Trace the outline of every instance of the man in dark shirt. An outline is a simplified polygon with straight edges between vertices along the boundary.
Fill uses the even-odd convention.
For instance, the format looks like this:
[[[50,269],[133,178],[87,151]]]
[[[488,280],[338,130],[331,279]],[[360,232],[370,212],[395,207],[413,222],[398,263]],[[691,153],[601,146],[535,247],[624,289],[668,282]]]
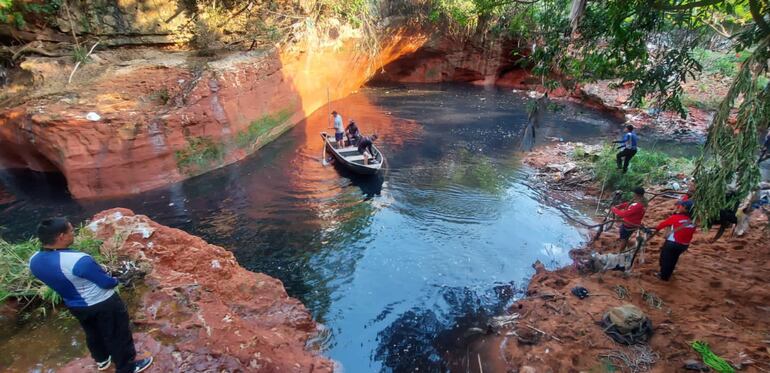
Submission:
[[[68,248],[74,241],[73,226],[65,218],[53,218],[42,221],[38,228],[38,236],[42,244],[42,249],[30,258],[29,266],[32,274],[60,295],[69,310],[81,324],[86,336],[86,344],[100,371],[108,369],[113,361],[116,366],[116,373],[136,373],[144,371],[152,364],[153,358],[135,360],[136,354],[129,323],[129,315],[123,302],[114,289],[118,284],[118,280],[108,275],[90,255]]]
[[[373,148],[373,142],[377,140],[378,136],[377,134],[373,134],[372,136],[368,137],[362,137],[358,144],[358,152],[364,156],[364,163],[365,165],[369,163],[369,158],[374,158],[375,156]]]
[[[355,122],[352,119],[346,129],[348,140],[348,144],[352,146],[357,145],[359,140],[360,140],[361,136],[360,132]]]

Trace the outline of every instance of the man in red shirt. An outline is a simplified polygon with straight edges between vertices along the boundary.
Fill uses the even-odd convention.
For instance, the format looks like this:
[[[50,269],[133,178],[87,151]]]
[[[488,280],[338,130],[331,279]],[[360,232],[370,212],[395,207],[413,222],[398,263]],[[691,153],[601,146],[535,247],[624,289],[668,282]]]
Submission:
[[[629,239],[632,233],[640,227],[646,211],[646,201],[644,197],[645,192],[642,187],[638,187],[633,190],[634,194],[632,201],[622,203],[611,208],[611,210],[615,215],[623,220],[619,228],[620,246],[619,251],[624,251],[628,244]]]
[[[695,225],[690,218],[693,204],[690,200],[684,201],[679,200],[676,204],[676,211],[672,216],[658,224],[656,228],[656,232],[668,227],[672,228],[661,249],[660,256],[660,272],[658,275],[661,280],[665,281],[669,280],[676,266],[679,256],[685,252],[688,248],[696,229]]]

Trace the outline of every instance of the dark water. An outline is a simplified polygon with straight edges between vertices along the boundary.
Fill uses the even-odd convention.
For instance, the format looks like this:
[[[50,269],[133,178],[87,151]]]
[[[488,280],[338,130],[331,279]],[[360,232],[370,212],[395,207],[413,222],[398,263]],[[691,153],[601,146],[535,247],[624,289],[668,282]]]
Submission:
[[[526,121],[526,97],[510,92],[462,86],[371,87],[331,105],[347,120],[354,118],[365,133],[376,131],[381,136],[378,143],[387,158],[387,170],[375,178],[358,178],[332,166],[322,167],[320,133],[328,124],[325,108],[245,161],[160,190],[121,200],[75,202],[62,194],[55,181],[37,176],[3,174],[3,181],[18,200],[0,207],[0,222],[7,240],[26,238],[42,215],[63,214],[79,221],[103,209],[122,205],[161,223],[186,230],[233,251],[243,266],[280,278],[291,295],[299,298],[328,329],[319,342],[328,356],[339,361],[347,372],[443,370],[445,353],[461,347],[468,328],[479,325],[485,316],[503,310],[526,284],[535,259],[553,266],[566,263],[568,250],[583,241],[582,233],[523,185],[529,176],[517,158],[518,141]],[[538,133],[539,142],[554,138],[590,141],[617,135],[619,126],[599,114],[569,105],[545,115]]]

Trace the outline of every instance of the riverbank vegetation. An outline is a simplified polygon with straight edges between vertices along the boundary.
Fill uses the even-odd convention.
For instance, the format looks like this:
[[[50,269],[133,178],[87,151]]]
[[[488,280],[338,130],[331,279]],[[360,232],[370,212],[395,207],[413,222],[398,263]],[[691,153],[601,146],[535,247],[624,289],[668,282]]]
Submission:
[[[0,238],[0,304],[10,299],[14,299],[25,305],[36,303],[42,303],[54,306],[61,302],[61,297],[55,292],[33,276],[28,267],[30,257],[41,248],[40,243],[37,239],[33,238],[26,241],[10,243]],[[75,242],[71,245],[73,249],[87,253],[95,258],[97,262],[101,263],[109,260],[99,251],[103,241],[96,239],[90,230],[81,227],[76,230]]]
[[[767,0],[645,1],[628,1],[590,2],[583,0],[494,1],[490,0],[435,0],[433,19],[441,19],[476,34],[494,35],[506,32],[528,51],[521,54],[521,62],[542,77],[548,87],[560,85],[570,89],[579,83],[615,78],[620,84],[630,83],[634,86],[627,104],[634,106],[648,105],[658,111],[674,111],[685,117],[687,113],[684,85],[705,73],[718,74],[728,79],[725,90],[716,99],[700,104],[716,109],[702,154],[695,163],[694,176],[699,187],[695,195],[697,219],[704,222],[716,217],[728,201],[724,200],[729,185],[738,190],[739,199],[745,198],[758,187],[760,178],[757,160],[759,137],[767,127],[770,116],[770,87],[768,83],[768,59],[770,55],[770,4]],[[721,53],[704,52],[704,48],[718,44]]]
[[[595,180],[597,184],[601,184],[604,190],[619,190],[630,193],[633,188],[640,186],[646,186],[666,184],[672,180],[681,179],[680,175],[690,175],[694,168],[694,161],[690,159],[677,157],[671,157],[664,153],[659,151],[640,149],[632,160],[631,165],[625,174],[618,170],[615,157],[617,150],[615,146],[607,144],[602,149],[601,153],[587,162],[590,167],[595,171]]]

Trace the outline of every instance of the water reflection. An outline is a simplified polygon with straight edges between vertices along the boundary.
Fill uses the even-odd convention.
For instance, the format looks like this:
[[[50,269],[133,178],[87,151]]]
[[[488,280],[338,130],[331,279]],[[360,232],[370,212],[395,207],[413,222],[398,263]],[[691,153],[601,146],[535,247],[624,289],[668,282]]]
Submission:
[[[82,219],[108,207],[124,206],[164,224],[180,228],[233,251],[243,266],[281,279],[290,295],[300,298],[331,333],[324,347],[328,356],[341,362],[347,372],[400,371],[409,367],[440,367],[447,350],[465,326],[474,323],[510,300],[509,281],[523,282],[532,273],[531,263],[539,259],[555,265],[567,261],[565,252],[553,248],[570,248],[582,240],[581,234],[518,182],[527,177],[516,157],[516,149],[526,118],[524,96],[469,86],[373,87],[330,105],[348,120],[355,119],[365,134],[378,132],[378,144],[388,159],[387,169],[375,177],[361,177],[321,164],[321,131],[328,131],[329,118],[325,107],[246,160],[166,188],[120,200],[75,202],[65,197],[45,200],[20,196],[19,200],[0,206],[0,225],[8,226],[7,239],[27,237],[41,216],[56,213]],[[575,106],[544,116],[538,132],[573,139],[587,139],[608,136],[610,122]]]
[[[439,290],[439,302],[430,308],[413,308],[403,313],[390,324],[379,332],[377,338],[379,343],[373,358],[382,362],[384,370],[395,372],[417,371],[422,372],[441,372],[459,368],[450,366],[446,355],[461,353],[471,340],[484,335],[488,327],[483,321],[504,311],[516,294],[520,295],[512,283],[498,285],[486,291],[477,292],[467,288],[443,288]]]

